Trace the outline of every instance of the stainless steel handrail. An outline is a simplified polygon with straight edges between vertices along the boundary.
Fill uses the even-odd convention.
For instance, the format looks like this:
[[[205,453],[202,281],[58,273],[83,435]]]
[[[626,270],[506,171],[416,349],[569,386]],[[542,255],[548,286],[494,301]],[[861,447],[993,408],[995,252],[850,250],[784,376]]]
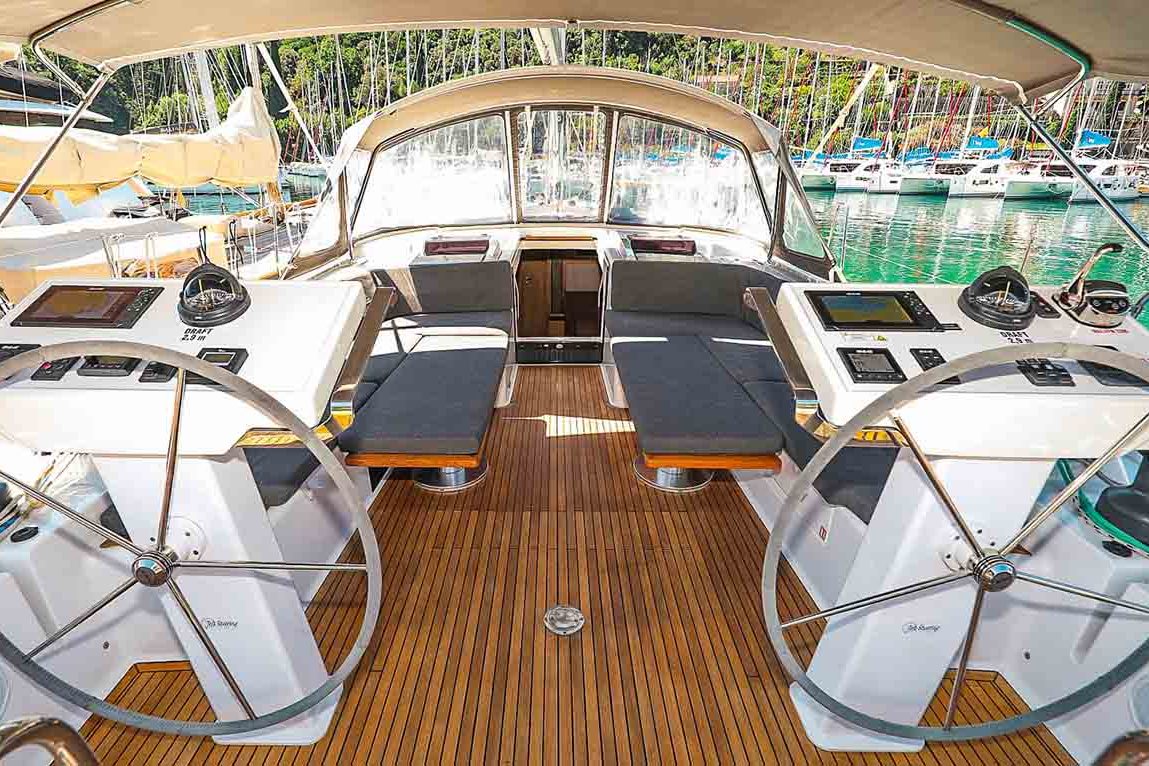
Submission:
[[[18,719],[0,724],[0,759],[26,746],[35,745],[48,752],[59,766],[99,766],[98,760],[78,732],[62,720],[51,717],[35,717]]]

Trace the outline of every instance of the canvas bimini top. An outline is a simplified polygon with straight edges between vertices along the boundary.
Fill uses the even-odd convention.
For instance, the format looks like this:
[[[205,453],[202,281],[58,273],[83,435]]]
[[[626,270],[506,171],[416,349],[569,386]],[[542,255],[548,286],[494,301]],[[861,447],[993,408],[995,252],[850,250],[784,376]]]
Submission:
[[[118,66],[186,51],[252,41],[344,32],[426,27],[590,27],[685,33],[767,42],[875,61],[971,82],[1021,104],[1052,92],[1085,72],[1117,79],[1149,80],[1149,18],[1143,0],[933,0],[806,0],[787,4],[770,0],[628,0],[492,0],[482,3],[453,0],[297,0],[252,0],[238,5],[228,0],[198,0],[192,3],[169,0],[0,0],[0,41],[31,43],[88,62]]]

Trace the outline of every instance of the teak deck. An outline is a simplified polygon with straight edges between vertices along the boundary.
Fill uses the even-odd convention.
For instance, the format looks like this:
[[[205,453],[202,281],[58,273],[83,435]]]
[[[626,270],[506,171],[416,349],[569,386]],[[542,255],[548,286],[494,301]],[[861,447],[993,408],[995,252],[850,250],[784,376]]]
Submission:
[[[636,444],[626,413],[607,406],[597,368],[521,368],[514,403],[497,413],[489,438],[490,473],[482,485],[456,496],[426,494],[406,480],[389,480],[372,510],[385,565],[383,610],[372,647],[347,687],[330,733],[313,747],[220,747],[209,740],[153,735],[93,719],[82,730],[104,764],[179,764],[602,763],[638,764],[763,763],[929,764],[933,766],[1073,762],[1045,728],[991,741],[931,746],[914,755],[826,753],[810,746],[789,700],[787,680],[769,648],[760,614],[759,575],[767,534],[730,474],[722,474],[702,492],[682,497],[646,489],[631,473]],[[149,713],[205,720],[211,713],[192,673],[183,662],[135,667],[108,698]],[[325,584],[309,614],[330,666],[342,657],[359,626],[362,576],[336,573]],[[967,686],[958,715],[959,724],[1025,708],[1003,679],[982,672]],[[575,603],[588,617],[583,632],[565,640],[544,631],[543,610],[555,603]],[[792,617],[813,610],[813,603],[795,576],[783,578],[782,608]],[[810,625],[794,631],[798,650],[808,659],[822,626]],[[940,724],[948,687],[935,699],[927,720]]]

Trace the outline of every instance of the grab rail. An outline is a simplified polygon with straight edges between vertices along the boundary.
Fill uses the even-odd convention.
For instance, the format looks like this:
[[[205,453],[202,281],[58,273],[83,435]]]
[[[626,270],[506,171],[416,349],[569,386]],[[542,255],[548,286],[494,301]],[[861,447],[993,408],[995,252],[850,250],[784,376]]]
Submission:
[[[55,763],[61,766],[99,766],[99,762],[86,743],[76,730],[60,719],[50,717],[21,718],[0,725],[0,759],[17,750],[29,745],[39,746],[51,755]]]

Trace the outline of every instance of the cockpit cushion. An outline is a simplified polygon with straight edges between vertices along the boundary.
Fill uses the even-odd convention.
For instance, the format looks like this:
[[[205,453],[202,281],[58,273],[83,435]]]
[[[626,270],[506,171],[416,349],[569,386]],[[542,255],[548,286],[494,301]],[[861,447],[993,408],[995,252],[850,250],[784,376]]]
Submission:
[[[699,260],[666,261],[648,260],[617,260],[612,263],[610,275],[611,291],[611,309],[618,311],[667,312],[738,317],[751,319],[744,309],[743,296],[748,287],[767,287],[776,291],[782,280],[774,275],[747,265]]]
[[[469,336],[427,336],[422,338],[358,411],[351,427],[338,437],[339,446],[348,453],[384,453],[470,455],[479,453],[491,417],[508,350],[508,337],[501,334]]]
[[[243,450],[262,500],[266,508],[272,508],[286,503],[312,474],[319,465],[318,461],[307,448],[300,447],[250,447]]]
[[[747,395],[745,390],[716,360],[700,338],[693,336],[672,336],[622,340],[614,346],[614,358],[627,399],[641,449],[648,454],[761,455],[777,453],[784,445],[783,434]]]
[[[828,503],[848,508],[866,524],[870,521],[897,456],[897,450],[893,448],[867,447],[847,447],[838,454],[815,480],[814,486]],[[745,389],[780,428],[785,436],[785,450],[800,468],[804,468],[823,444],[794,420],[795,401],[792,390],[788,383],[759,381],[744,384]]]
[[[512,310],[514,299],[514,276],[510,261],[481,261],[483,262],[414,264],[401,268],[373,270],[373,278],[380,287],[394,287],[397,294],[391,317],[415,314],[432,314],[466,312],[495,312]]]

